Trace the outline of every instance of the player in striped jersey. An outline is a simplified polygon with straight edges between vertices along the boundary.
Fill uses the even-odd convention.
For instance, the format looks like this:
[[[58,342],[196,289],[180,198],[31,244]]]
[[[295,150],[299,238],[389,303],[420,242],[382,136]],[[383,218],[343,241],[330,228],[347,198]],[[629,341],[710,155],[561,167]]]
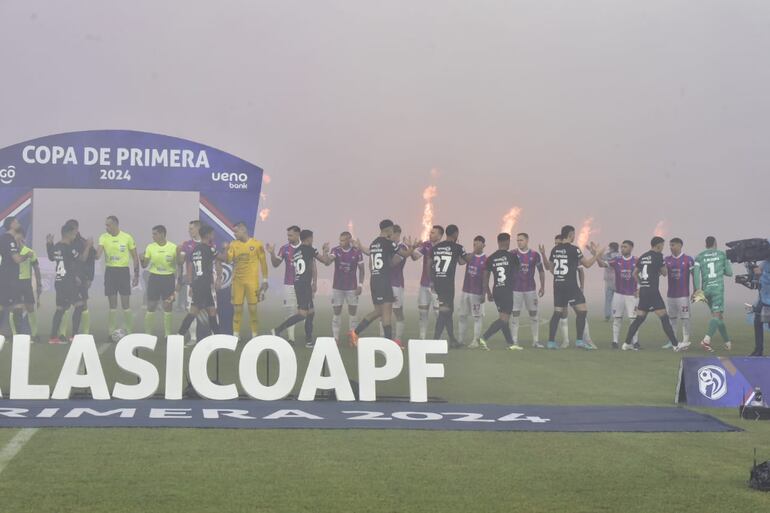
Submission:
[[[294,284],[295,280],[295,273],[293,263],[294,253],[300,248],[300,234],[301,230],[298,226],[294,225],[287,228],[287,238],[288,242],[279,249],[276,256],[274,244],[268,244],[267,249],[270,254],[272,266],[276,268],[285,263],[284,284],[284,299],[283,304],[288,317],[297,312],[297,301]],[[294,344],[294,325],[287,328],[288,338],[290,343]]]
[[[677,321],[677,332],[681,324],[682,342],[690,342],[690,278],[694,271],[694,259],[682,252],[683,242],[681,238],[672,238],[670,242],[671,255],[665,258],[665,263],[668,273],[667,307],[669,318]],[[668,349],[673,348],[668,342],[663,348]]]
[[[458,340],[463,341],[469,318],[473,317],[474,327],[473,341],[467,346],[470,348],[478,348],[481,335],[485,297],[485,288],[483,282],[487,257],[484,253],[485,243],[485,238],[479,234],[473,240],[473,252],[466,266],[462,292],[460,298],[458,332]]]
[[[513,308],[511,316],[511,332],[514,344],[518,344],[518,335],[522,308],[525,307],[529,314],[533,340],[532,345],[536,348],[544,348],[539,342],[539,298],[544,297],[545,273],[540,254],[528,248],[529,240],[529,234],[521,232],[517,236],[517,248],[514,252],[517,256],[519,265],[513,280]],[[537,290],[535,279],[535,271],[539,276],[540,286]]]
[[[430,307],[438,311],[438,299],[433,289],[431,273],[432,255],[432,251],[433,247],[440,242],[444,235],[444,228],[439,225],[434,225],[431,230],[429,236],[429,240],[419,243],[412,254],[412,259],[416,261],[420,258],[423,258],[423,265],[418,298],[419,320],[419,331],[420,339],[425,339],[427,335]]]
[[[612,305],[613,327],[613,334],[612,349],[620,349],[619,339],[624,316],[632,322],[636,317],[636,309],[638,302],[638,290],[634,272],[637,261],[636,257],[631,255],[635,244],[629,240],[624,240],[620,248],[620,255],[607,261],[601,259],[596,262],[601,267],[613,269],[615,279]],[[633,343],[638,344],[638,333],[634,338]]]
[[[402,257],[400,262],[393,267],[391,274],[391,284],[393,291],[394,300],[393,307],[393,315],[395,319],[395,328],[394,335],[396,343],[401,346],[405,326],[404,305],[404,291],[405,287],[404,270],[407,259]],[[396,244],[396,250],[399,254],[409,250],[409,248],[402,240],[402,229],[397,223],[393,228],[393,234],[392,239]]]

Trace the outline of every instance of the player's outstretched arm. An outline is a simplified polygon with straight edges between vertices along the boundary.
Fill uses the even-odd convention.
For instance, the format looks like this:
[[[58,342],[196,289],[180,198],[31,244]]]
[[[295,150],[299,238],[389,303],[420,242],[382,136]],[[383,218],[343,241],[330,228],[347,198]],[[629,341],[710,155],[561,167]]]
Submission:
[[[483,278],[483,283],[485,291],[486,296],[489,302],[493,301],[493,296],[489,285],[489,281],[491,274],[489,270],[485,268]]]
[[[542,261],[545,269],[552,273],[554,268],[553,264],[548,257],[546,253],[544,245],[540,244],[538,248],[539,252],[540,252]]]
[[[137,252],[135,247],[130,249],[130,253],[133,261],[134,267],[134,275],[132,285],[132,287],[136,287],[139,283],[140,267],[140,260]]]
[[[328,266],[333,262],[335,257],[329,253],[329,243],[324,243],[322,247],[322,254],[317,254],[315,257],[317,260]]]
[[[591,257],[582,256],[581,263],[586,269],[589,268],[596,262],[604,255],[605,248],[601,247],[598,247],[596,243],[591,242],[588,248],[592,255]]]
[[[42,292],[42,280],[40,268],[38,259],[37,259],[32,263],[32,267],[34,272],[36,287],[36,294],[38,302],[39,303],[40,296]]]
[[[543,296],[544,298],[545,280],[545,273],[542,262],[537,265],[537,270],[539,275],[540,287],[538,292],[538,296],[542,298]]]
[[[141,266],[142,268],[146,268],[149,264],[150,260],[150,258],[147,252],[147,248],[146,247],[145,251],[140,260]]]
[[[53,260],[54,258],[54,252],[53,254],[54,246],[54,238],[52,234],[47,234],[46,237],[46,245],[47,255],[49,260]]]
[[[84,249],[77,259],[81,262],[86,262],[91,254],[91,251],[93,251],[93,238],[88,238],[85,243]]]
[[[283,260],[275,255],[275,245],[269,243],[265,246],[270,256],[271,263],[275,269],[280,266]]]
[[[723,259],[724,257],[724,275],[728,277],[732,277],[733,273],[731,263],[726,257],[726,256],[723,252],[722,257]]]
[[[362,260],[358,265],[358,287],[356,293],[359,296],[362,292],[365,279],[365,266]]]

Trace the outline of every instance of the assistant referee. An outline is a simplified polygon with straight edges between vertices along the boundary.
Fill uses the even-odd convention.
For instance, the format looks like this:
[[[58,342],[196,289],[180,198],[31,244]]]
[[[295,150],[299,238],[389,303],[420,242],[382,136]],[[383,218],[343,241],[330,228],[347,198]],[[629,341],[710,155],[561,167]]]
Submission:
[[[97,261],[103,254],[105,258],[105,294],[108,298],[109,306],[108,328],[111,335],[117,328],[117,296],[120,295],[124,323],[122,327],[130,334],[133,326],[133,313],[130,307],[130,296],[132,287],[136,287],[139,283],[140,269],[140,262],[137,252],[134,238],[129,234],[120,230],[118,217],[114,216],[108,216],[105,223],[106,232],[99,237],[97,255]],[[133,262],[134,274],[132,282],[130,275],[129,266],[129,257]]]

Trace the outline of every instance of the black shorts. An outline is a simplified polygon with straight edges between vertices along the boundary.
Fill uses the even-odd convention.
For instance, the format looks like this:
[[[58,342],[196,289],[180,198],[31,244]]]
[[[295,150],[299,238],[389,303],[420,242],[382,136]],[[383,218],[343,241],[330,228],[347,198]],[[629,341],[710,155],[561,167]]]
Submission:
[[[298,310],[308,311],[314,308],[312,286],[310,283],[299,283],[295,282],[294,287]]]
[[[200,309],[210,308],[215,306],[212,290],[212,286],[210,282],[204,282],[195,282],[191,285],[192,295],[192,305]]]
[[[131,285],[130,272],[128,267],[107,267],[105,270],[105,296],[114,296],[118,295],[125,296],[129,296],[131,292]]]
[[[4,277],[0,277],[0,306],[10,306],[23,304],[22,297],[22,281],[15,277],[8,279]]]
[[[393,293],[392,287],[389,281],[376,281],[372,280],[370,283],[372,299],[374,305],[381,305],[387,303],[393,303],[395,300]]]
[[[92,280],[86,279],[84,278],[81,285],[77,286],[77,291],[79,299],[84,302],[88,301],[89,297],[89,291],[90,285]]]
[[[19,282],[20,301],[26,305],[35,305],[35,296],[33,288],[31,279],[27,279],[21,280],[20,278]]]
[[[565,307],[578,305],[587,303],[583,293],[577,285],[554,285],[554,307],[559,308],[565,308]]]
[[[150,274],[147,287],[147,301],[164,301],[174,295],[176,288],[176,283],[175,274],[168,275]]]
[[[640,289],[639,294],[639,301],[637,309],[644,312],[651,312],[659,310],[666,310],[666,305],[658,289],[656,290]]]
[[[454,309],[455,291],[454,283],[444,285],[436,283],[434,285],[434,289],[437,295],[440,307],[449,307],[450,311]]]
[[[493,291],[493,298],[496,306],[499,313],[511,314],[513,310],[513,293],[512,289],[504,288],[495,288]]]
[[[78,301],[78,290],[76,284],[72,281],[65,281],[55,282],[56,302],[56,306],[64,309],[68,308]]]

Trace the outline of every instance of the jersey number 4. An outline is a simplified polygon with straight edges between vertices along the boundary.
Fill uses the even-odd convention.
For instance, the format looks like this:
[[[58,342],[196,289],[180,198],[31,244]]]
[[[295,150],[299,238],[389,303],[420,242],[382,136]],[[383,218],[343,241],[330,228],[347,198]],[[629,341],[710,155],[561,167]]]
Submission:
[[[62,278],[66,275],[66,271],[65,266],[63,261],[58,261],[56,265],[56,270],[55,268],[56,276]]]

